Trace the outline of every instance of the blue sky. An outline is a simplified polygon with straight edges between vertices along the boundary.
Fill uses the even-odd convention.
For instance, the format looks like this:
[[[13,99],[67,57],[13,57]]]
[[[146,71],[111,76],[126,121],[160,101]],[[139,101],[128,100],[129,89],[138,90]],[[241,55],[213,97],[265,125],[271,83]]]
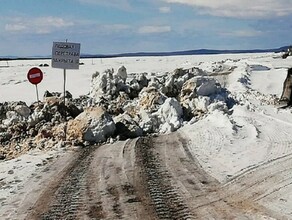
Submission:
[[[9,55],[23,56],[42,55],[50,55],[53,41],[65,41],[81,43],[81,53],[98,54],[109,54],[129,52],[141,52],[176,51],[206,48],[211,49],[253,49],[274,48],[292,44],[292,0],[183,0],[74,0],[0,0],[0,56]]]

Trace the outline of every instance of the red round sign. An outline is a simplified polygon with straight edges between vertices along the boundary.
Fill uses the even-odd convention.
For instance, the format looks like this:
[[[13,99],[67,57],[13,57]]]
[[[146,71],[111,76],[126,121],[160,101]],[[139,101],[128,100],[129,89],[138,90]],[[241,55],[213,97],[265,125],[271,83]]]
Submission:
[[[33,67],[35,68],[30,69],[27,75],[27,77],[30,83],[31,82],[33,84],[37,84],[41,82],[43,78],[43,74],[41,70],[39,68]]]

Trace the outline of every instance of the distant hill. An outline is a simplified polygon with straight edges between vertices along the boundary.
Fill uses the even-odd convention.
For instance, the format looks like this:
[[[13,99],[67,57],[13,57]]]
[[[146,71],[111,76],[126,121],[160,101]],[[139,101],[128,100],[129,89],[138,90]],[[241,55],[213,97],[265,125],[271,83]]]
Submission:
[[[124,57],[131,57],[152,56],[169,56],[190,55],[202,55],[223,54],[228,54],[249,53],[260,53],[275,52],[275,53],[287,51],[290,46],[285,46],[280,48],[272,49],[263,49],[241,50],[218,50],[206,49],[188,50],[184,51],[166,52],[144,52],[128,53],[112,54],[108,55],[100,54],[81,54],[81,58],[103,58]],[[3,60],[15,60],[19,59],[21,60],[40,59],[49,59],[52,57],[50,56],[33,56],[27,57],[7,56],[0,56],[0,61]]]
[[[290,46],[285,46],[280,48],[272,49],[263,49],[243,50],[216,50],[208,49],[188,50],[184,51],[166,52],[145,52],[129,53],[125,53],[108,55],[104,55],[98,54],[94,55],[86,54],[82,54],[81,57],[86,58],[101,58],[122,57],[131,57],[152,56],[169,56],[190,55],[201,55],[222,54],[226,54],[247,53],[260,53],[275,52],[275,53],[287,51]]]

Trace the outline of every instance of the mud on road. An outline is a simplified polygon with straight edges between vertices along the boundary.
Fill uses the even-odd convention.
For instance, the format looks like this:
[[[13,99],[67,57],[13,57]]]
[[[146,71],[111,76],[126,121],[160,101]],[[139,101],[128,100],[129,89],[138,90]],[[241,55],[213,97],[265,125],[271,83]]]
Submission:
[[[280,218],[282,217],[266,209],[257,202],[258,198],[253,190],[241,192],[240,181],[244,181],[244,176],[239,176],[228,184],[223,185],[206,173],[188,148],[188,141],[179,133],[174,133],[158,137],[145,137],[109,145],[93,146],[79,150],[69,164],[60,170],[43,188],[38,198],[27,211],[24,219],[141,219],[145,220],[166,219],[255,219],[266,217]]]

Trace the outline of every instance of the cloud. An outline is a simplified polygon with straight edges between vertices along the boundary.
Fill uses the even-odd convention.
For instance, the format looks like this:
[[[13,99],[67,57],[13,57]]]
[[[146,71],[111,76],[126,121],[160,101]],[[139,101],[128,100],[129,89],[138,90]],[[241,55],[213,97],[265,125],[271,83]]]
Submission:
[[[100,0],[76,0],[79,2],[83,4],[89,4],[100,5],[108,7],[112,7],[124,10],[128,10],[131,9],[131,5],[128,0],[106,0],[108,1]]]
[[[15,32],[22,31],[28,28],[23,24],[19,23],[20,24],[6,24],[5,26],[5,30],[11,32]]]
[[[49,17],[28,18],[19,18],[21,17],[9,19],[5,25],[5,31],[19,33],[19,32],[23,33],[28,32],[40,34],[44,34],[53,32],[62,28],[65,28],[73,26],[74,24],[73,22],[64,20],[63,18],[48,16]]]
[[[262,31],[252,30],[236,30],[234,31],[221,33],[220,35],[224,36],[239,37],[254,37],[262,35],[263,33]]]
[[[171,12],[171,8],[169,7],[160,7],[159,9],[160,13],[170,13]]]
[[[147,34],[162,33],[170,32],[171,31],[171,27],[169,26],[143,26],[138,29],[138,33],[143,34]]]
[[[51,27],[60,28],[72,26],[75,24],[73,22],[64,20],[63,18],[55,17],[39,17],[41,18],[37,18],[34,22],[35,25],[40,26],[44,26]]]
[[[223,0],[219,1],[209,0],[161,0],[168,3],[174,3],[188,5],[194,7],[198,9],[200,13],[204,14],[208,14],[216,16],[228,17],[241,18],[260,18],[262,19],[276,17],[286,16],[292,13],[291,0],[243,0],[245,1],[239,0]]]
[[[131,26],[124,24],[107,24],[103,25],[100,25],[99,29],[105,34],[111,34],[122,33],[120,32],[131,30]]]

